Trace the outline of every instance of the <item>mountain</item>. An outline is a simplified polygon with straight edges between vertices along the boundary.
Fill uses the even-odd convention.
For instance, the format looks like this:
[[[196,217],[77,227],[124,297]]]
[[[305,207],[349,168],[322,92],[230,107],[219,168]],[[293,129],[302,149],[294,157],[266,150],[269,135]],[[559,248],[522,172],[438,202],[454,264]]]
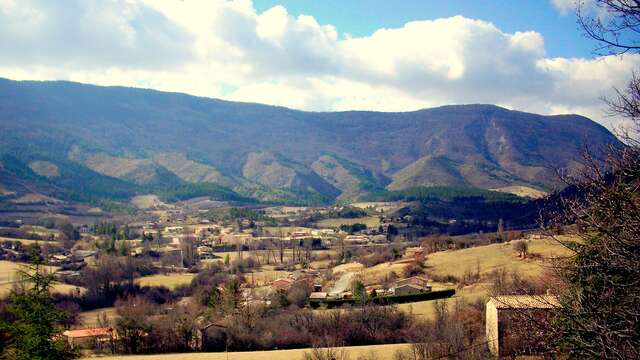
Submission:
[[[278,202],[308,203],[356,200],[367,194],[425,186],[448,186],[496,189],[519,187],[548,190],[557,186],[554,168],[575,169],[581,154],[587,146],[596,152],[610,144],[620,147],[620,142],[605,128],[584,117],[575,115],[545,116],[509,110],[492,105],[455,105],[409,112],[390,113],[363,111],[333,112],[308,112],[258,104],[233,102],[135,88],[103,87],[67,82],[37,82],[0,79],[0,156],[4,154],[0,185],[9,192],[21,178],[22,184],[36,183],[45,191],[83,197],[108,197],[122,200],[141,193],[152,192],[176,199],[201,194],[222,198],[253,199]]]

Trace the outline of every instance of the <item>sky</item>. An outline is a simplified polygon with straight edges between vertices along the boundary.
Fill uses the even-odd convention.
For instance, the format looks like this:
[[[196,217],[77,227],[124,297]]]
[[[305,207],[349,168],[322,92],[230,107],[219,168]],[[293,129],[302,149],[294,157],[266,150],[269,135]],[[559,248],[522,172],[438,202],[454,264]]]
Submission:
[[[615,87],[622,88],[640,62],[640,55],[596,56],[592,51],[596,44],[582,35],[577,26],[573,0],[467,0],[447,1],[413,0],[236,0],[67,0],[60,2],[45,0],[0,0],[0,77],[18,80],[66,80],[103,85],[133,86],[238,101],[256,102],[314,111],[372,110],[385,111],[408,111],[449,104],[490,103],[513,109],[544,114],[576,113],[587,116],[612,129],[620,125],[619,120],[605,116],[602,98],[612,95]]]

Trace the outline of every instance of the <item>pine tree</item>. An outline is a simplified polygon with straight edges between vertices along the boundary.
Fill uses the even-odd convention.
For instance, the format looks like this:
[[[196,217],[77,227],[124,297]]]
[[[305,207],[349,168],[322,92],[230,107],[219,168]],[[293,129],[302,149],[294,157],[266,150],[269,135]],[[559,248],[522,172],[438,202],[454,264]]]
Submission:
[[[19,272],[23,286],[16,290],[11,291],[7,308],[7,312],[11,320],[7,322],[0,323],[1,330],[8,338],[7,345],[2,351],[2,358],[22,360],[41,359],[69,359],[76,358],[77,354],[65,347],[65,343],[61,335],[62,328],[58,325],[64,319],[64,313],[56,308],[50,293],[51,285],[53,281],[53,275],[44,273],[42,267],[42,259],[35,251],[32,255],[32,265],[25,270]]]

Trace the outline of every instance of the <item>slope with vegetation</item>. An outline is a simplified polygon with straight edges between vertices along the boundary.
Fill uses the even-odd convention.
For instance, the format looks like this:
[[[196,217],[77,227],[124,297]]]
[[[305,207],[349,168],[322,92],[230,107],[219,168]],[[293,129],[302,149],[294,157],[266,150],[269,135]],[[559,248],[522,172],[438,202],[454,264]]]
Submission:
[[[149,90],[117,87],[102,87],[65,82],[39,82],[0,80],[0,154],[8,155],[40,177],[39,181],[71,193],[116,199],[129,198],[134,194],[170,188],[181,195],[210,192],[213,197],[231,198],[230,191],[245,197],[276,202],[319,203],[354,200],[387,187],[392,190],[423,186],[467,186],[487,189],[521,185],[546,191],[557,185],[552,168],[575,168],[580,154],[587,144],[598,151],[609,144],[619,146],[619,141],[603,127],[586,118],[574,115],[544,116],[508,110],[492,105],[447,106],[405,113],[387,113],[359,111],[329,113],[300,111],[264,105],[231,102]],[[207,185],[198,188],[196,184],[213,184],[229,191]],[[192,191],[176,191],[185,185]]]

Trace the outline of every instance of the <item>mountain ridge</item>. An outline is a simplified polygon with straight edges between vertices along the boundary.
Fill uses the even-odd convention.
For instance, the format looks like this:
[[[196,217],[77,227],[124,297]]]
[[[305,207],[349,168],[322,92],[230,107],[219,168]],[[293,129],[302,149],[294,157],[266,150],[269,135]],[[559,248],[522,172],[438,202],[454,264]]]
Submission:
[[[507,109],[491,104],[450,105],[404,112],[347,111],[335,112],[311,112],[270,105],[238,102],[153,90],[116,86],[105,87],[64,81],[48,82],[31,81],[19,82],[0,78],[0,129],[5,135],[0,141],[0,154],[9,154],[25,164],[37,163],[41,171],[52,171],[71,162],[91,173],[88,177],[104,176],[131,183],[137,191],[203,187],[197,184],[214,184],[245,197],[278,202],[355,200],[372,191],[395,190],[417,186],[467,186],[487,189],[520,185],[547,191],[557,186],[552,168],[576,169],[582,151],[588,146],[604,148],[608,145],[622,146],[618,139],[600,124],[580,115],[540,115]],[[73,179],[49,178],[70,190],[74,190]],[[81,149],[80,155],[74,155],[74,149]],[[60,168],[59,174],[69,174]]]

